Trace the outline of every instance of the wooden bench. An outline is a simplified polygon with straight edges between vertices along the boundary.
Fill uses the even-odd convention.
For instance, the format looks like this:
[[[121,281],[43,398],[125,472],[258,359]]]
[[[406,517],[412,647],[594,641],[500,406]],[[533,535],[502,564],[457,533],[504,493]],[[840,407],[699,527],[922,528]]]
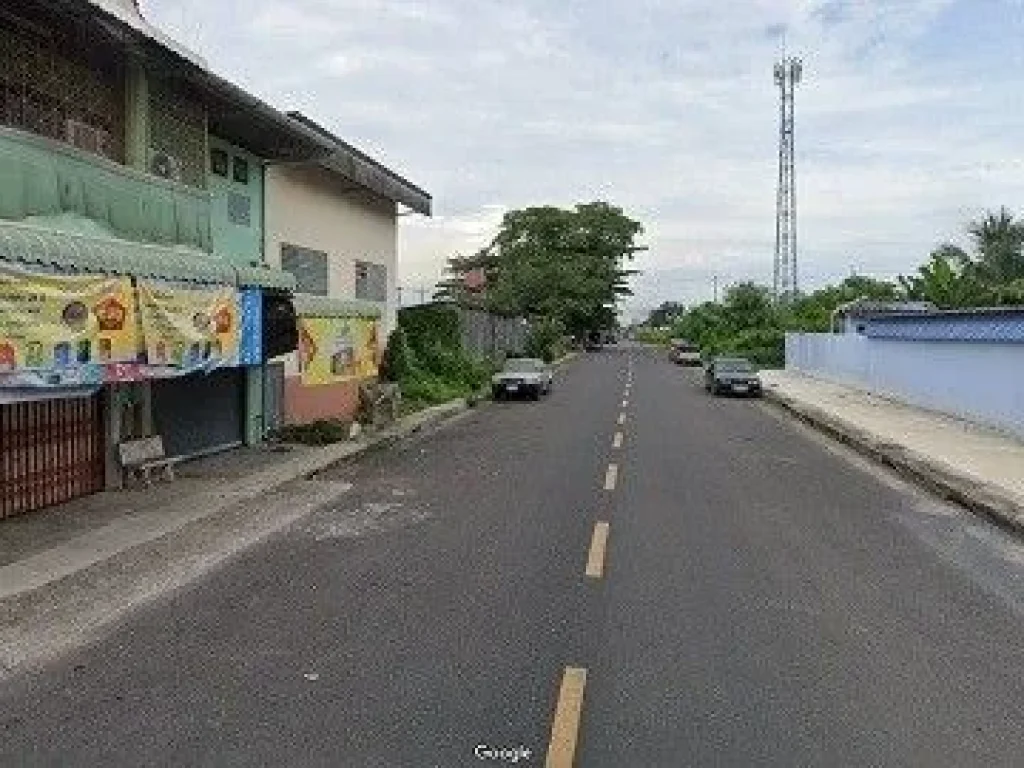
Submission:
[[[122,467],[134,476],[141,476],[147,486],[152,485],[152,473],[153,469],[162,470],[166,480],[175,480],[174,469],[177,459],[167,457],[162,437],[158,436],[122,441],[118,446],[120,460]]]

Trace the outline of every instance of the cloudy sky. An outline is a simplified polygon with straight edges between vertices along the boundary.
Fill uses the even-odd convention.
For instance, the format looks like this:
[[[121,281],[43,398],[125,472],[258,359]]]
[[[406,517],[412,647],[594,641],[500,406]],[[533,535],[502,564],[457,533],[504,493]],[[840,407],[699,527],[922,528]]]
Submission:
[[[1018,97],[1024,80],[1024,2],[1017,0],[356,0],[142,0],[148,19],[205,57],[212,68],[281,108],[303,111],[434,194],[434,219],[404,218],[400,239],[400,282],[411,287],[436,281],[449,254],[470,252],[492,236],[504,210],[534,204],[609,200],[643,222],[650,251],[639,258],[632,312],[670,298],[690,302],[710,297],[712,279],[770,281],[773,250],[778,96],[771,74],[784,29],[788,51],[804,59],[805,77],[797,96],[797,157],[802,287],[809,287],[856,272],[890,277],[913,268],[937,240],[957,238],[968,218],[1003,203],[1019,211],[1024,185],[1024,113]]]

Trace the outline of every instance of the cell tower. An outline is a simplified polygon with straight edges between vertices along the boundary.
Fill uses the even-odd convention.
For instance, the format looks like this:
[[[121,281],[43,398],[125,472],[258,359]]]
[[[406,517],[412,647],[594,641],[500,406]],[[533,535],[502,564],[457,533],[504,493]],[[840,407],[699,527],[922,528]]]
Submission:
[[[796,294],[798,289],[797,250],[797,215],[795,182],[794,117],[794,100],[795,90],[802,77],[802,62],[799,58],[783,56],[774,66],[774,79],[781,92],[778,185],[777,196],[776,239],[774,262],[774,294],[776,301],[784,302]]]

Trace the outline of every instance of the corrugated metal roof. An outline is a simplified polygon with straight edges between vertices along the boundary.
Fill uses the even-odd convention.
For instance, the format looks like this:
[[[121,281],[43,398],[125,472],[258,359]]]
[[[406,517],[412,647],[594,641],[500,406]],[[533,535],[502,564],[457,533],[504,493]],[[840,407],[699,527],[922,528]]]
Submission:
[[[292,274],[283,270],[266,267],[240,267],[236,268],[238,283],[240,287],[258,287],[274,289],[292,292],[296,287],[296,279]]]
[[[238,276],[233,266],[208,253],[181,248],[172,248],[114,239],[109,239],[66,233],[16,222],[0,221],[0,260],[30,265],[34,264],[59,270],[144,277],[200,283],[237,284]]]
[[[382,314],[381,308],[379,304],[353,299],[347,299],[306,294],[296,294],[293,302],[297,316],[302,317],[356,317],[379,318]]]

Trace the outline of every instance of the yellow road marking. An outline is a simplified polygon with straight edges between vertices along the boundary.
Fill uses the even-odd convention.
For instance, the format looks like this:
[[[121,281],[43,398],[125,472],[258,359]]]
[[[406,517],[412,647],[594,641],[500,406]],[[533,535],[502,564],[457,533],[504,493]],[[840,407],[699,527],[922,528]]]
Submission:
[[[567,667],[563,676],[556,706],[546,761],[546,768],[572,768],[577,744],[587,672],[585,668]]]
[[[621,412],[618,418],[618,424],[621,425],[625,424],[626,420],[626,414]]]
[[[594,528],[585,573],[587,577],[598,579],[603,576],[609,529],[609,522],[597,522]]]
[[[617,432],[614,437],[612,447],[616,449],[621,448],[623,444],[624,436],[622,432]]]
[[[618,465],[614,463],[610,463],[607,469],[604,484],[604,489],[610,491],[615,489],[618,476]]]

